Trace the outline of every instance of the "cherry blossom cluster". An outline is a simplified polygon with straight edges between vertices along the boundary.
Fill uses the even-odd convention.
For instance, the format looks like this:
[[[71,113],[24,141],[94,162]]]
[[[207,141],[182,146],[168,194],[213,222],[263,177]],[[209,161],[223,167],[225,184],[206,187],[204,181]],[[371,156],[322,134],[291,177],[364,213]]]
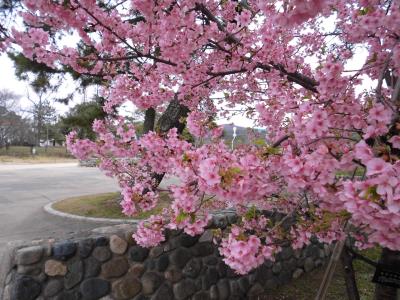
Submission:
[[[192,111],[187,118],[187,127],[190,133],[194,136],[199,138],[203,138],[208,136],[212,138],[218,138],[222,135],[223,131],[223,127],[214,125],[216,124],[210,121],[210,117],[205,113],[198,111]]]
[[[162,233],[163,231],[163,219],[158,216],[152,216],[146,221],[148,222],[141,221],[136,231],[133,236],[137,242],[141,245],[145,247],[150,247],[158,245],[158,244],[166,239]]]
[[[273,260],[273,256],[277,249],[275,247],[263,245],[258,237],[254,235],[245,236],[241,230],[238,227],[234,226],[229,234],[227,238],[223,239],[221,243],[220,252],[224,257],[224,262],[240,274],[245,274],[262,264],[266,259]]]
[[[165,229],[180,229],[191,235],[201,234],[208,225],[213,212],[225,208],[235,209],[240,218],[237,224],[216,238],[226,263],[240,274],[248,272],[279,252],[281,244],[290,242],[294,248],[303,248],[314,237],[325,243],[332,243],[352,236],[360,248],[378,245],[400,251],[400,83],[400,9],[397,1],[357,0],[222,1],[210,0],[110,1],[109,6],[90,0],[71,1],[24,0],[21,15],[25,26],[13,28],[0,49],[18,52],[59,71],[68,68],[78,73],[102,79],[101,95],[107,99],[103,109],[111,115],[104,121],[94,121],[93,128],[98,136],[96,141],[79,140],[75,132],[66,137],[69,150],[80,159],[96,157],[101,170],[117,179],[122,191],[121,207],[124,213],[131,215],[157,207],[161,193],[167,193],[172,203],[160,213],[141,223],[134,237],[143,246],[153,246],[163,241]],[[154,129],[138,137],[132,122],[113,114],[118,106],[128,102],[143,110],[152,109],[165,115],[174,98],[190,112],[173,123],[187,126],[190,133],[203,143],[191,143],[183,139],[178,128],[165,128],[156,123]],[[263,139],[230,148],[223,139],[221,128],[211,121],[241,113],[254,120],[255,126],[266,129]],[[260,212],[267,210],[286,215],[281,221],[274,222]],[[179,184],[159,188],[160,180],[167,177],[177,177]],[[58,42],[68,35],[80,41],[76,44]],[[354,60],[364,60],[361,66],[354,67]]]

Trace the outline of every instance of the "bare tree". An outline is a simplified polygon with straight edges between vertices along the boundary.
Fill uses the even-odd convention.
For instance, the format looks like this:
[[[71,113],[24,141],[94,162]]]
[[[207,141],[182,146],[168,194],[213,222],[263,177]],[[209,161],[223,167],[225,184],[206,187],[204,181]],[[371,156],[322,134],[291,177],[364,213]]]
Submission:
[[[17,107],[20,96],[9,90],[5,89],[0,90],[0,148],[9,145],[15,138],[16,129],[20,127],[22,119],[16,112]]]
[[[28,92],[28,99],[31,103],[31,108],[27,111],[31,114],[33,121],[33,129],[35,140],[35,145],[39,146],[41,139],[45,138],[45,130],[48,125],[55,122],[57,118],[56,110],[53,106],[51,101],[49,100],[50,96],[44,92],[40,92],[36,94],[36,99],[31,97]]]
[[[4,89],[0,90],[0,107],[3,108],[8,111],[15,111],[19,102],[20,96],[17,94],[7,89]],[[1,118],[1,114],[0,116]]]

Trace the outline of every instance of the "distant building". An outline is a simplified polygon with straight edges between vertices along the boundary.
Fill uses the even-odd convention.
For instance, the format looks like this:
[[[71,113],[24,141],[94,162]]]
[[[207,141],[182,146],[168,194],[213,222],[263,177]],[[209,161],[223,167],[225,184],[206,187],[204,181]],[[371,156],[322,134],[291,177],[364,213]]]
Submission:
[[[50,139],[46,140],[40,140],[39,146],[42,147],[50,147],[63,146],[64,143],[62,141],[60,144],[60,141],[56,141],[55,139]]]

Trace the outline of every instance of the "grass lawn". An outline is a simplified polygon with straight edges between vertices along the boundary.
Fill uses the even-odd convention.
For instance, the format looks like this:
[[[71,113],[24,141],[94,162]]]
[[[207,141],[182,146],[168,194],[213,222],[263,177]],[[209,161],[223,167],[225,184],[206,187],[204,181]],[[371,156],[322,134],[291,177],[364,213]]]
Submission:
[[[169,205],[170,199],[166,193],[161,193],[160,200],[157,207],[149,211],[141,213],[133,218],[128,217],[121,212],[121,207],[119,204],[120,195],[117,191],[116,193],[109,193],[92,195],[70,198],[63,200],[52,205],[53,209],[63,212],[81,216],[91,217],[108,218],[135,219],[144,219],[153,214],[159,214],[163,208]]]
[[[0,164],[32,164],[53,163],[59,163],[74,162],[78,162],[78,160],[73,158],[62,157],[42,156],[26,157],[4,156],[0,156]]]
[[[35,147],[37,153],[33,156],[31,153],[31,147],[25,146],[10,146],[8,149],[4,147],[0,148],[0,164],[10,164],[15,163],[19,164],[34,163],[50,163],[73,162],[77,162],[77,160],[69,153],[65,147],[48,147],[47,149],[44,147]]]
[[[68,151],[65,147],[59,146],[55,146],[57,147],[35,147],[36,153],[35,155],[40,156],[46,156],[67,157],[73,157]],[[32,156],[31,153],[31,147],[27,146],[11,146],[7,148],[5,147],[1,147],[0,150],[0,156],[6,155],[9,156],[23,157]]]
[[[325,267],[323,267],[306,274],[304,274],[299,278],[284,286],[280,287],[261,297],[260,300],[302,300],[315,299],[315,297],[324,274]],[[375,286],[371,281],[375,270],[375,268],[359,260],[354,260],[353,262],[355,270],[357,283],[361,300],[372,300]],[[327,299],[332,300],[344,300],[348,299],[345,284],[341,263],[338,263],[334,276],[328,292]],[[375,261],[379,260],[380,252],[380,248],[374,248],[360,252],[364,255]]]

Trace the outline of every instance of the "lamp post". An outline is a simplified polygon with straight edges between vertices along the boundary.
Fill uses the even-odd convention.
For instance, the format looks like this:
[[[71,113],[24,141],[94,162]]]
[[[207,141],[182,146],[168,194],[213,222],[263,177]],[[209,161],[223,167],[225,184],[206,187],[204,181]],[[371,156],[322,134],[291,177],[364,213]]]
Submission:
[[[33,157],[36,153],[36,147],[35,149],[36,143],[36,133],[34,128],[33,127],[31,128],[33,139],[31,145],[31,154]]]
[[[232,151],[234,147],[234,142],[237,135],[236,132],[237,129],[236,126],[233,126],[233,137],[231,143],[231,147]]]

